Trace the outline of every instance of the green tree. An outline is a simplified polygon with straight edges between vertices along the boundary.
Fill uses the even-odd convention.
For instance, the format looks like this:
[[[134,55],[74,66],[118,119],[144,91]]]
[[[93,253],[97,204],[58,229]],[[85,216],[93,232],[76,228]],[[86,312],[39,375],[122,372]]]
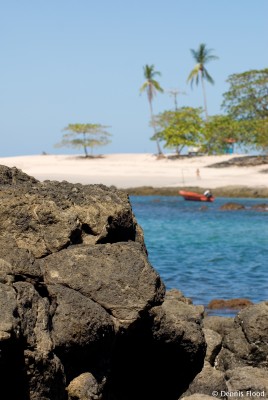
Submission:
[[[64,147],[83,148],[86,157],[88,157],[88,147],[91,148],[91,155],[94,147],[103,146],[109,143],[111,141],[107,138],[111,135],[105,129],[109,127],[98,124],[94,124],[90,123],[84,124],[75,124],[70,124],[62,130],[69,132],[64,134],[61,142],[56,145],[56,147]]]
[[[246,120],[255,119],[264,119],[268,117],[268,69],[261,70],[252,70],[237,74],[230,75],[227,80],[229,86],[229,90],[223,94],[224,99],[222,104],[222,108],[235,119],[242,119]]]
[[[155,125],[158,130],[157,134],[158,139],[165,142],[164,147],[174,149],[179,155],[185,146],[194,146],[199,145],[202,135],[202,131],[203,121],[201,117],[202,109],[200,108],[183,107],[173,111],[166,111],[156,116],[155,121]]]
[[[266,118],[260,119],[242,120],[238,120],[239,123],[243,124],[244,128],[244,135],[243,139],[246,146],[252,149],[257,149],[255,150],[261,151],[267,154],[268,148],[268,117]]]
[[[263,151],[267,154],[268,150],[268,116],[267,118],[260,120],[255,120],[254,124],[255,134],[255,140],[254,147]]]
[[[197,50],[192,49],[190,50],[195,61],[196,61],[196,65],[190,73],[187,79],[187,82],[191,81],[191,85],[193,85],[194,80],[197,86],[199,83],[199,78],[200,78],[202,86],[204,102],[204,107],[206,118],[208,120],[208,115],[206,95],[205,84],[205,80],[214,85],[214,81],[208,72],[205,66],[210,61],[218,59],[218,57],[212,54],[213,49],[207,49],[205,44],[202,42]]]
[[[229,90],[223,94],[223,99],[222,108],[233,118],[239,121],[243,121],[244,131],[244,136],[243,140],[246,145],[253,148],[267,152],[268,148],[268,68],[260,70],[252,70],[237,74],[230,75],[227,80],[229,84]]]
[[[156,139],[155,139],[157,143],[158,154],[162,154],[158,138],[156,136],[156,128],[154,122],[153,106],[152,105],[153,99],[156,95],[157,92],[163,92],[163,90],[159,83],[155,78],[158,74],[159,77],[162,74],[158,71],[155,71],[154,66],[155,65],[145,65],[143,68],[144,76],[146,80],[143,84],[140,89],[140,93],[146,91],[149,103],[150,109],[151,123],[153,127]]]
[[[234,119],[228,115],[215,115],[209,117],[207,121],[205,122],[203,132],[202,143],[201,147],[203,152],[209,154],[222,154],[226,152],[229,146],[235,143],[239,145],[246,144],[248,143],[247,136],[248,129],[247,124],[243,123],[243,121],[239,121]]]

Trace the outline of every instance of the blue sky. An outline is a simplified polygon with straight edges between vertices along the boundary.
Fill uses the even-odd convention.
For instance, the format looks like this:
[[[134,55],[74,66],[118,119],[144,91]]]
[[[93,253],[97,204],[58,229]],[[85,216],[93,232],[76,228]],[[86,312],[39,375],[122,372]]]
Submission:
[[[216,85],[207,85],[208,113],[212,115],[221,112],[222,94],[228,90],[226,80],[229,75],[253,69],[262,69],[268,67],[268,26],[267,22],[268,0],[138,0],[134,2],[125,0],[16,0],[0,1],[0,44],[1,48],[0,77],[1,156],[40,154],[44,152],[51,154],[70,154],[78,151],[70,149],[57,149],[53,146],[62,139],[63,129],[70,123],[99,123],[110,126],[112,144],[96,149],[96,153],[156,152],[156,143],[150,140],[152,133],[149,123],[149,108],[146,94],[140,95],[139,90],[144,81],[143,66],[153,64],[162,75],[157,79],[165,90],[175,89],[187,93],[178,97],[179,106],[203,106],[201,86],[191,88],[186,82],[188,74],[195,64],[189,49],[197,49],[200,43],[205,43],[219,58],[206,66]],[[153,102],[154,112],[158,113],[173,107],[173,100],[169,93],[157,95]]]

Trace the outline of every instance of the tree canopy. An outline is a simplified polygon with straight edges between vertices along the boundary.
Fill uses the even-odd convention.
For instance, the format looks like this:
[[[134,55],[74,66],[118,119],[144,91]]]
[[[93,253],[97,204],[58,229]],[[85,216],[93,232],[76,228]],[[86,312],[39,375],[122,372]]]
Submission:
[[[260,70],[252,70],[237,74],[230,75],[227,80],[229,84],[229,90],[223,94],[223,99],[222,108],[227,112],[230,117],[239,121],[244,121],[242,142],[251,147],[260,150],[267,151],[268,147],[268,68]]]
[[[228,148],[233,147],[235,142],[237,145],[248,144],[248,125],[246,122],[233,119],[230,115],[215,115],[208,118],[203,127],[202,145],[201,147],[203,152],[207,154],[222,154],[228,151]]]
[[[223,99],[222,108],[235,119],[242,119],[246,120],[255,119],[263,119],[268,118],[268,69],[264,69],[262,70],[252,70],[237,74],[230,75],[227,80],[229,86],[229,90],[223,94]]]
[[[202,109],[200,108],[183,107],[173,111],[166,111],[160,114],[155,117],[155,125],[157,129],[156,135],[158,139],[165,142],[164,147],[175,149],[177,154],[180,154],[185,146],[193,146],[200,142],[203,122],[201,117]],[[155,135],[151,139],[156,140]]]
[[[194,59],[196,63],[193,69],[190,73],[187,79],[187,82],[190,82],[192,87],[194,80],[197,86],[199,83],[199,78],[200,78],[202,85],[204,101],[204,106],[206,117],[207,119],[208,117],[207,104],[205,86],[205,80],[214,85],[214,81],[208,72],[205,66],[210,61],[218,59],[218,57],[212,54],[213,49],[208,49],[204,43],[201,43],[197,50],[192,49],[190,50]]]
[[[77,123],[75,124],[70,124],[62,130],[69,132],[64,134],[61,142],[56,145],[58,147],[64,147],[83,148],[86,158],[88,155],[88,147],[91,148],[91,155],[94,147],[103,146],[109,143],[111,141],[107,138],[111,135],[105,129],[109,127],[100,124],[92,123],[81,124]]]
[[[159,76],[162,74],[158,71],[155,71],[155,69],[154,65],[150,65],[146,64],[143,68],[144,75],[145,81],[141,87],[140,89],[140,93],[145,92],[146,90],[150,108],[151,124],[153,126],[155,139],[157,143],[158,154],[162,153],[160,146],[159,141],[156,134],[156,131],[154,123],[154,119],[153,108],[152,103],[153,99],[157,92],[162,92],[164,91],[157,80],[156,81],[155,76]]]
[[[159,83],[155,78],[157,75],[161,77],[161,73],[159,71],[155,71],[155,69],[154,65],[150,65],[146,64],[143,68],[144,75],[145,81],[141,87],[140,90],[141,93],[145,91],[146,91],[149,103],[151,104],[153,99],[158,91],[159,92],[163,92],[163,90]]]

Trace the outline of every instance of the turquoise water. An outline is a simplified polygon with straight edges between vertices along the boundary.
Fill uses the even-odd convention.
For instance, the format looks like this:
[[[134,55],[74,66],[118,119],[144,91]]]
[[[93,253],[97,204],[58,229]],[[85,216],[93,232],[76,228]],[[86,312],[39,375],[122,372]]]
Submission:
[[[143,229],[150,262],[159,273],[167,289],[176,288],[182,291],[185,296],[191,298],[194,304],[201,304],[206,305],[213,299],[246,298],[254,302],[268,300],[268,211],[260,211],[252,210],[251,205],[268,203],[268,199],[237,199],[217,198],[214,203],[189,202],[179,197],[151,196],[131,196],[130,198],[134,214]],[[226,211],[220,210],[220,206],[228,202],[236,202],[246,206],[246,210],[232,211]]]

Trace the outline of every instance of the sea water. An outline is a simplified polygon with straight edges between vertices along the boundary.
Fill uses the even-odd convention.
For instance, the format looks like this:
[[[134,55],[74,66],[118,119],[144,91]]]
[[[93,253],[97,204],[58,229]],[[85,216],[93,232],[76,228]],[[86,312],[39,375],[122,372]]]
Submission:
[[[135,216],[143,230],[150,263],[159,273],[167,289],[175,288],[181,290],[186,297],[190,297],[194,304],[201,304],[206,306],[213,299],[245,298],[255,302],[268,301],[268,209],[262,212],[251,207],[257,204],[268,203],[268,199],[238,199],[218,198],[212,203],[206,203],[187,201],[180,197],[166,196],[131,196],[130,199]],[[220,206],[229,202],[243,204],[246,208],[242,210],[222,210]]]

